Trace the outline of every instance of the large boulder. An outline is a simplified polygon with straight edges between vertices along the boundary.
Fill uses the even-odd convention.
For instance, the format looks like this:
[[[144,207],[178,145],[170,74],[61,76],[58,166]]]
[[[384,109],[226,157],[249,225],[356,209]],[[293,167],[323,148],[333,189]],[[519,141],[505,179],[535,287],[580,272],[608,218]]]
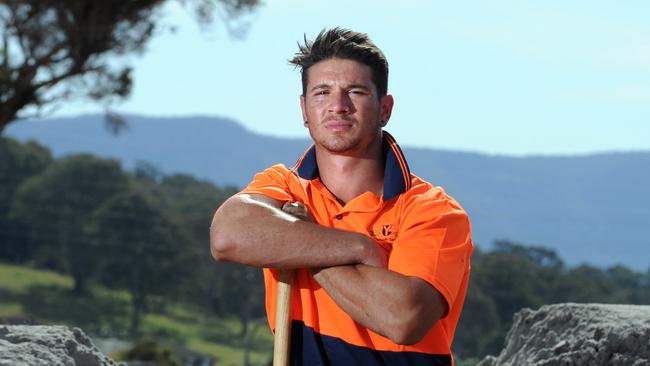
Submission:
[[[541,366],[598,366],[602,365],[623,366],[650,366],[650,306],[591,304],[568,303],[543,306],[538,310],[524,309],[515,315],[513,325],[506,337],[505,347],[497,357],[489,356],[480,362],[478,366],[518,366],[522,365]]]
[[[93,344],[89,337],[84,334],[79,328],[70,329],[64,326],[18,325],[0,325],[0,366],[49,366],[53,365],[70,366],[100,366],[119,365],[100,352]]]

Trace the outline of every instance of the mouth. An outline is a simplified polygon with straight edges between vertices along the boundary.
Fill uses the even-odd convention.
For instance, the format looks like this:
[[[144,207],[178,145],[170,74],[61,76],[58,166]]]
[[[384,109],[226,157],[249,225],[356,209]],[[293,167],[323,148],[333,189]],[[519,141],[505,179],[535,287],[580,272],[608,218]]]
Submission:
[[[346,119],[340,119],[336,118],[338,119],[330,119],[325,122],[325,127],[329,130],[335,132],[343,132],[348,130],[352,128],[354,122]]]

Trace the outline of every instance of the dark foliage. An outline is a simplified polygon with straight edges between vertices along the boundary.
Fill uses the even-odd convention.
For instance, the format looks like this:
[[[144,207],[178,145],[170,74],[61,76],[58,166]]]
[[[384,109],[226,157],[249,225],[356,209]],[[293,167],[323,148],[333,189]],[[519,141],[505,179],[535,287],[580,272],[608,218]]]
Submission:
[[[556,253],[549,249],[503,241],[495,243],[493,251],[487,252],[476,250],[472,260],[472,271],[467,298],[458,328],[453,348],[456,354],[462,358],[477,357],[481,358],[488,354],[498,354],[503,347],[506,333],[512,324],[513,314],[523,308],[537,308],[545,304],[566,302],[601,303],[650,304],[650,273],[638,273],[620,265],[604,269],[584,264],[573,268],[566,267]]]
[[[102,204],[92,215],[92,222],[88,228],[89,235],[92,239],[85,245],[93,247],[93,252],[101,253],[103,258],[98,265],[100,281],[112,287],[125,288],[130,292],[132,301],[132,312],[131,331],[136,334],[139,329],[142,311],[146,310],[148,295],[165,295],[167,291],[173,290],[183,278],[191,277],[191,269],[194,268],[181,244],[186,242],[179,232],[176,225],[170,222],[158,205],[136,190],[131,190],[126,192],[113,195]]]
[[[90,238],[87,231],[92,219],[91,214],[112,196],[127,189],[127,178],[117,161],[102,159],[89,155],[74,155],[53,162],[41,173],[26,180],[17,188],[13,198],[9,217],[29,230],[18,237],[26,237],[27,244],[34,252],[34,261],[54,269],[64,270],[71,274],[75,281],[75,292],[81,294],[85,292],[85,284],[93,275],[100,257],[88,243]]]
[[[0,5],[0,31],[2,35],[0,46],[0,132],[27,110],[40,111],[46,107],[53,108],[62,101],[77,98],[86,98],[105,103],[128,96],[132,87],[131,68],[120,56],[142,52],[156,29],[161,7],[165,0],[118,0],[106,1],[84,0],[1,0]],[[258,6],[258,0],[188,0],[202,23],[211,23],[221,10],[225,21]],[[123,122],[118,116],[108,113],[107,118],[110,126],[118,128]]]
[[[162,347],[155,341],[150,339],[140,339],[134,344],[133,348],[118,356],[120,360],[133,361],[150,362],[158,366],[179,366],[182,364],[175,356],[171,349]]]

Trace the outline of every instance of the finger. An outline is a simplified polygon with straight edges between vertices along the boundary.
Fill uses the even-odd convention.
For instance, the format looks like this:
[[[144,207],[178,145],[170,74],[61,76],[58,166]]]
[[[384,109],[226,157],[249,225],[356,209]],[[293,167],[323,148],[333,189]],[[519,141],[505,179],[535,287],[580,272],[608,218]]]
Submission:
[[[282,209],[296,209],[300,208],[305,209],[305,207],[302,203],[298,202],[287,202],[283,205]]]
[[[314,220],[306,206],[300,202],[288,202],[283,205],[282,210],[286,213],[290,214],[304,221],[314,222]]]
[[[302,204],[298,202],[294,202],[290,203],[287,203],[283,205],[282,210],[287,213],[304,215],[308,212],[305,206]]]

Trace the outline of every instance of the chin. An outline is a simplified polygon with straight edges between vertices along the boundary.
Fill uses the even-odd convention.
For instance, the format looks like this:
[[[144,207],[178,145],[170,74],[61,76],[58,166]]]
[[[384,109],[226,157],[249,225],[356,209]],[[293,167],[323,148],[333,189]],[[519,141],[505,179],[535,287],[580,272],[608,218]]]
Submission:
[[[360,141],[355,139],[356,140],[344,139],[330,139],[321,143],[321,146],[330,152],[339,153],[356,150],[358,148]]]

